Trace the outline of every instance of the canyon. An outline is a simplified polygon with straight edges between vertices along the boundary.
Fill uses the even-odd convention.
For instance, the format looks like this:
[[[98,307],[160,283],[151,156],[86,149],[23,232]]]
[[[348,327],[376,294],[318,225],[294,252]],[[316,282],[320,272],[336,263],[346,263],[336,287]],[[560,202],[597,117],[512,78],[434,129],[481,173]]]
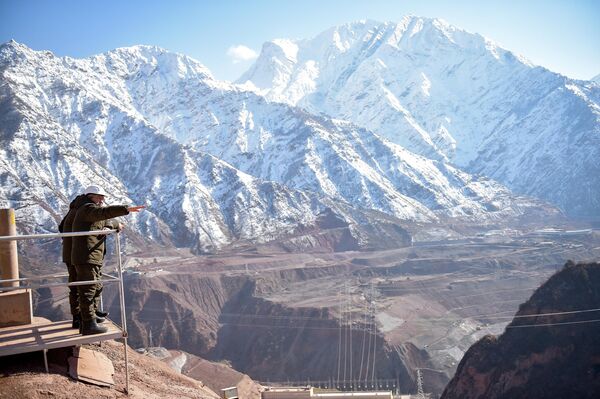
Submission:
[[[573,225],[567,228],[516,230],[491,230],[453,240],[419,241],[410,246],[386,250],[327,252],[276,252],[273,245],[258,245],[226,253],[198,256],[186,250],[146,252],[127,255],[125,285],[127,314],[130,343],[133,347],[159,346],[182,351],[213,361],[223,361],[262,384],[291,381],[318,381],[340,386],[369,386],[382,381],[397,384],[402,392],[416,392],[416,369],[422,369],[426,391],[439,395],[447,384],[466,350],[485,334],[500,334],[518,308],[540,284],[561,267],[565,259],[583,260],[600,256],[600,233],[593,229],[575,229]],[[115,319],[119,318],[116,286],[106,285],[103,301]],[[67,314],[66,300],[54,291],[53,315]],[[108,273],[114,265],[114,256],[106,268]]]

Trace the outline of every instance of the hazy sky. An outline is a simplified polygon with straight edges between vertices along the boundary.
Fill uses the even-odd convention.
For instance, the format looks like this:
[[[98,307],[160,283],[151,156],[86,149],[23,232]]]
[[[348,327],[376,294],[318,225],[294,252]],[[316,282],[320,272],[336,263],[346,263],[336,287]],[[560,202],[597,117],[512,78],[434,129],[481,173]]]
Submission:
[[[384,21],[397,21],[407,14],[441,18],[456,26],[491,38],[506,48],[524,56],[534,63],[574,78],[589,79],[600,73],[600,0],[529,0],[513,1],[429,0],[363,1],[301,0],[191,1],[117,0],[86,1],[0,0],[0,41],[16,40],[36,50],[49,50],[60,56],[84,57],[120,47],[141,44],[156,45],[191,56],[206,65],[218,79],[235,80],[250,65],[255,52],[259,52],[263,42],[275,38],[309,38],[334,25],[364,19]]]

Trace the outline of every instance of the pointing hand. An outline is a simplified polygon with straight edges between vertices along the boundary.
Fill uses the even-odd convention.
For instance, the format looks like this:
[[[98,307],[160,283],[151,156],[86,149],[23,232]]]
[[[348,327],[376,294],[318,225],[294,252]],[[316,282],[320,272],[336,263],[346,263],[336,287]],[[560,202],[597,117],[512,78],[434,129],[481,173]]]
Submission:
[[[147,207],[144,205],[140,206],[136,206],[130,207],[127,208],[128,212],[138,212]]]

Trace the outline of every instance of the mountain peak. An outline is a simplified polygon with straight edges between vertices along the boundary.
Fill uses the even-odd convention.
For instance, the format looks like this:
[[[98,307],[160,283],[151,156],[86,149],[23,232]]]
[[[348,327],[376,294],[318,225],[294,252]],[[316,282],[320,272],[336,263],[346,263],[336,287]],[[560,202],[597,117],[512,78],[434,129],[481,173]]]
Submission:
[[[21,55],[32,54],[36,52],[36,51],[28,47],[27,45],[20,43],[13,39],[8,41],[0,44],[0,54],[3,58],[12,56]]]
[[[182,77],[187,76],[197,78],[204,80],[215,80],[209,69],[198,61],[188,56],[179,53],[173,52],[158,46],[146,45],[134,45],[136,46],[121,47],[96,56],[91,57],[92,60],[105,60],[115,67],[123,67],[122,63],[126,63],[128,71],[137,71],[138,66],[144,65],[146,72],[151,73],[148,67],[159,69],[164,73],[174,73]]]
[[[4,66],[7,65],[13,65],[21,60],[37,58],[39,57],[44,58],[54,58],[55,56],[51,51],[43,50],[42,51],[34,50],[24,44],[20,43],[13,39],[12,39],[0,45],[0,65]]]
[[[595,187],[597,164],[592,161],[596,156],[572,157],[569,149],[579,136],[583,142],[597,142],[597,101],[597,84],[585,86],[540,67],[535,67],[526,59],[507,50],[488,38],[456,27],[441,19],[407,16],[396,22],[362,20],[334,26],[311,39],[290,41],[280,40],[271,43],[250,68],[238,81],[272,101],[298,106],[311,112],[349,121],[425,157],[445,161],[449,160],[472,171],[486,174],[525,194],[541,197],[572,212],[572,191],[580,192],[587,212],[598,207],[595,196],[582,187]],[[562,173],[574,169],[574,163],[589,171],[584,184]],[[564,163],[564,168],[548,172],[544,152]],[[585,113],[585,128],[575,127],[570,115]],[[585,147],[595,155],[598,148],[596,144]],[[561,193],[555,189],[566,185],[572,188]]]
[[[10,40],[1,44],[0,45],[0,50],[8,49],[15,50],[27,50],[25,49],[31,50],[27,46],[21,43],[20,43],[13,39]]]

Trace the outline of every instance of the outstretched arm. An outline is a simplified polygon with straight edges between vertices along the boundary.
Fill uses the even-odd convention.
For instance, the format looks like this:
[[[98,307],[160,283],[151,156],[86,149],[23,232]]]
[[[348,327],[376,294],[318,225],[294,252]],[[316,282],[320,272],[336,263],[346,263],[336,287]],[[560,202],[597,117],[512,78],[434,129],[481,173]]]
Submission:
[[[81,211],[82,215],[82,220],[89,222],[94,222],[113,218],[125,215],[129,213],[127,207],[119,205],[102,207],[98,206],[94,204],[87,204],[78,209],[78,216]]]

